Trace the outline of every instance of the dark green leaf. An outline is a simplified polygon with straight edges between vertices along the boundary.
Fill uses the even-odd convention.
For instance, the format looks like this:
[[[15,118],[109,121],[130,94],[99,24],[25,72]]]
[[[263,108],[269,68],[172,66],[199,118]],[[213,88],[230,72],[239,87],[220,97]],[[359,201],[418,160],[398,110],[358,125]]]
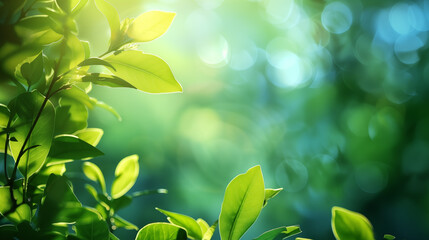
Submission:
[[[185,215],[167,211],[157,208],[155,208],[159,211],[165,215],[166,215],[169,222],[176,225],[181,227],[187,231],[187,235],[191,238],[197,239],[201,239],[202,237],[202,232],[200,226],[195,219]]]
[[[71,135],[60,135],[55,137],[54,141],[52,143],[52,147],[49,153],[49,157],[57,159],[78,159],[91,158],[103,155],[103,153],[99,150],[90,144],[82,140],[75,136]]]
[[[257,240],[280,240],[285,239],[291,236],[298,234],[302,232],[300,228],[297,226],[291,226],[287,227],[281,227],[274,229],[268,231],[264,233],[260,236],[254,239]]]
[[[81,66],[86,66],[97,65],[101,65],[107,67],[115,71],[117,70],[109,63],[102,59],[98,58],[89,58],[87,59],[86,59],[78,65]]]
[[[89,239],[93,240],[104,239],[109,239],[109,228],[107,224],[103,219],[101,215],[94,209],[86,208],[82,208],[84,209],[83,213],[79,217],[75,225],[76,231],[77,236],[83,239]]]
[[[167,63],[166,63],[161,59],[153,55],[147,54],[134,50],[127,51],[124,51],[116,55],[112,55],[104,59],[116,68],[115,75],[123,79],[139,90],[150,93],[158,93],[181,92],[182,88],[180,84],[175,79]]]
[[[264,196],[264,182],[260,166],[255,166],[247,171],[245,174],[241,174],[234,178],[228,185],[226,189],[219,220],[219,225],[221,238],[225,240],[239,240],[241,237],[253,223],[257,218],[263,206]]]
[[[18,233],[16,226],[15,226],[11,224],[8,224],[0,226],[0,236],[5,240],[14,240]]]
[[[395,236],[389,234],[385,234],[384,236],[384,240],[392,240],[396,238]]]
[[[139,172],[138,155],[131,155],[121,160],[117,166],[115,172],[115,177],[114,181],[112,185],[112,198],[116,199],[120,197],[129,191],[134,184],[138,176]]]
[[[361,214],[339,207],[332,207],[332,223],[331,221],[333,233],[337,240],[347,240],[351,239],[356,240],[374,240],[374,237],[371,224],[367,218]]]
[[[133,198],[127,195],[124,195],[119,198],[115,199],[112,200],[111,204],[111,208],[116,212],[121,209],[131,204]]]
[[[91,82],[98,85],[112,87],[120,87],[135,88],[135,87],[126,81],[120,78],[113,75],[104,74],[96,73],[92,73],[88,75],[85,75],[82,79],[83,82]]]
[[[179,227],[169,223],[151,223],[140,229],[138,233],[137,232],[136,240],[186,240],[187,238],[186,232],[184,229],[180,228]]]

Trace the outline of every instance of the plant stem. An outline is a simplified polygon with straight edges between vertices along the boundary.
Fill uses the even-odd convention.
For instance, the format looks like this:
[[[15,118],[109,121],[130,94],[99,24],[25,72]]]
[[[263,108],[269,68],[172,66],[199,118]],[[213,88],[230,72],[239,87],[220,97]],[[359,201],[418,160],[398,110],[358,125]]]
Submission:
[[[6,182],[9,182],[9,179],[7,171],[7,154],[9,142],[10,133],[9,131],[10,125],[12,121],[12,116],[10,116],[8,122],[6,130],[7,129],[5,144],[4,155],[4,170],[5,174]]]

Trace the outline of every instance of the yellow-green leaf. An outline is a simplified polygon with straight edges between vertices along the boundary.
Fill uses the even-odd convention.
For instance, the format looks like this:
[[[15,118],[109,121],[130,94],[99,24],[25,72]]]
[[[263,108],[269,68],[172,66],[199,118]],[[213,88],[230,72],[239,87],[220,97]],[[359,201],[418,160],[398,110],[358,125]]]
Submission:
[[[130,190],[134,184],[138,176],[139,172],[138,155],[131,155],[121,160],[117,166],[115,172],[115,178],[113,183],[111,192],[114,199],[118,198],[122,196]]]
[[[332,208],[332,229],[336,239],[339,240],[347,240],[351,239],[356,240],[374,240],[374,237],[372,229],[372,225],[366,217],[359,213],[355,212],[336,206]]]
[[[119,77],[128,82],[133,86],[142,91],[150,93],[159,93],[182,92],[182,87],[176,80],[167,63],[166,63],[161,59],[153,55],[147,54],[134,50],[129,51],[123,51],[116,55],[112,55],[106,58],[105,60],[115,67],[116,71],[114,74]]]
[[[109,24],[111,33],[110,46],[111,47],[114,45],[116,45],[119,39],[120,33],[120,20],[119,15],[115,8],[109,3],[104,0],[95,0],[96,5],[99,10],[106,18]]]
[[[136,41],[141,42],[145,42],[153,40],[163,35],[167,31],[173,20],[176,14],[172,12],[154,11],[150,11],[142,14],[135,19],[132,23],[127,32],[128,36]]]
[[[90,162],[85,162],[83,165],[83,171],[86,176],[93,181],[98,182],[100,185],[104,194],[106,191],[105,180],[103,174],[99,168],[98,167],[98,166]]]
[[[241,174],[234,178],[229,184],[226,189],[219,220],[219,224],[221,239],[226,240],[238,240],[244,234],[257,218],[263,206],[264,198],[264,182],[260,166],[255,166],[248,170],[245,174]]]
[[[202,232],[200,226],[195,219],[192,218],[188,216],[182,214],[171,212],[157,208],[156,209],[162,213],[167,216],[168,221],[174,224],[183,228],[187,231],[188,236],[192,239],[201,239],[202,237]]]
[[[266,190],[265,188],[265,193],[264,202],[263,206],[266,206],[267,203],[270,199],[275,197],[279,192],[283,190],[283,188],[274,189],[268,188]]]
[[[136,240],[186,240],[187,238],[186,231],[183,229],[175,225],[168,223],[164,223],[159,222],[155,223],[152,223],[145,226],[137,232]]]
[[[95,147],[99,142],[104,133],[102,129],[96,128],[87,128],[75,132],[73,135],[77,136],[80,139],[90,144]]]

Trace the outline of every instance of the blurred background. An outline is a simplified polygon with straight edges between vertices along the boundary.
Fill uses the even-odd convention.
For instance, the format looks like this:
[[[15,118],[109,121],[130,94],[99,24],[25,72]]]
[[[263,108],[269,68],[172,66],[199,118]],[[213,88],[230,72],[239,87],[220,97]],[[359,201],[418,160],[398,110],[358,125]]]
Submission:
[[[262,167],[266,187],[285,188],[262,212],[260,218],[242,239],[252,239],[268,229],[281,226],[299,224],[304,232],[301,236],[316,239],[333,239],[330,223],[332,205],[340,206],[365,214],[373,225],[378,240],[387,232],[401,239],[429,239],[429,53],[428,49],[429,1],[384,1],[252,0],[127,0],[109,0],[118,10],[122,19],[150,10],[174,11],[177,15],[169,31],[158,40],[138,46],[141,50],[161,57],[168,63],[184,90],[181,94],[151,95],[134,90],[95,87],[91,95],[114,107],[122,117],[122,122],[101,108],[91,111],[89,126],[103,128],[105,133],[99,147],[106,155],[95,159],[111,184],[116,164],[121,159],[132,154],[140,155],[140,177],[132,190],[168,188],[169,194],[141,197],[119,214],[140,227],[150,222],[166,220],[154,207],[203,218],[211,224],[218,218],[225,188],[232,178],[259,163]],[[107,22],[91,0],[78,17],[80,39],[90,41],[93,56],[98,56],[107,49],[110,34]],[[121,239],[132,239],[137,232],[122,230],[116,233]],[[85,199],[85,191],[78,181],[75,186],[78,195]],[[69,167],[80,172],[80,163]]]

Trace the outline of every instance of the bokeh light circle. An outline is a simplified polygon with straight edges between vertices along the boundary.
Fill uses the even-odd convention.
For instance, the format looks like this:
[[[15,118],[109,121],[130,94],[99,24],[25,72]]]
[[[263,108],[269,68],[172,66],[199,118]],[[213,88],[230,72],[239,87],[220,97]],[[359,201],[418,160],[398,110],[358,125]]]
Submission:
[[[322,18],[321,16],[322,23],[325,29],[332,33],[336,34],[340,34],[346,32],[351,27],[353,20],[352,12],[349,7],[344,4],[340,2],[332,2],[325,7],[322,13]]]

